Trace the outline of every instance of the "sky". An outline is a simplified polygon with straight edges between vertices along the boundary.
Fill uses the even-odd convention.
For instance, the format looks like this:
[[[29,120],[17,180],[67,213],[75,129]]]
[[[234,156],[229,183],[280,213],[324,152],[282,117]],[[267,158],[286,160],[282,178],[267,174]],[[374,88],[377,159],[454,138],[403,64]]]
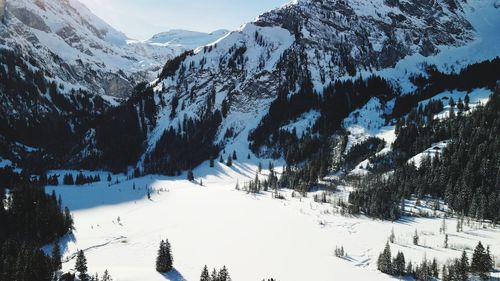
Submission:
[[[211,32],[220,29],[236,30],[243,24],[252,21],[260,14],[289,2],[289,0],[80,0],[92,11],[115,28],[123,32],[130,38],[141,40],[149,39],[152,35],[172,29],[182,29],[205,32]]]

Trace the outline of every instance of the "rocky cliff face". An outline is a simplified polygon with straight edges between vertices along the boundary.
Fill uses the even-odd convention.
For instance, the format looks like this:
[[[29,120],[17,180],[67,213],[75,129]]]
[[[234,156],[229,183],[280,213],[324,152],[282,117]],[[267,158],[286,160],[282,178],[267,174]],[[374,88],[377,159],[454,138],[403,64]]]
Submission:
[[[193,118],[202,118],[208,103],[211,111],[218,110],[226,113],[214,142],[224,146],[226,133],[229,129],[239,139],[246,142],[249,134],[268,111],[270,103],[281,93],[290,96],[300,91],[304,85],[321,94],[324,87],[338,79],[349,79],[361,75],[366,76],[392,67],[404,58],[413,55],[432,56],[438,53],[442,47],[452,48],[466,45],[474,39],[474,29],[465,16],[463,8],[464,2],[452,0],[424,1],[372,0],[300,0],[262,15],[257,20],[234,32],[214,44],[183,55],[167,63],[157,84],[158,104],[161,108],[156,127],[149,136],[149,148],[154,147],[156,141],[163,130],[170,127],[177,128],[187,116]]]

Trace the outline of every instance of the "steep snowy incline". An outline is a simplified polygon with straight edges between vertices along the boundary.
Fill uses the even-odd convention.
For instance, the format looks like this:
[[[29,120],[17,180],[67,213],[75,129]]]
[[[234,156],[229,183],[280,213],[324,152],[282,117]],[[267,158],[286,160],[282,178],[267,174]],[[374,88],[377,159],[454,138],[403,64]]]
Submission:
[[[150,44],[156,46],[163,46],[183,50],[187,50],[194,49],[198,47],[207,45],[227,35],[230,32],[227,30],[217,30],[213,32],[209,33],[198,32],[185,30],[171,30],[166,32],[157,34],[144,43]]]
[[[186,50],[207,44],[223,36],[223,32],[212,33],[209,38],[201,38],[193,42],[190,33],[178,34],[177,44],[155,44],[131,40],[124,34],[116,30],[95,15],[77,0],[6,0],[6,12],[3,22],[0,26],[1,37],[0,48],[4,48],[14,50],[44,65],[47,76],[54,78],[58,83],[67,83],[68,88],[83,88],[99,94],[126,97],[136,83],[154,79],[163,63]]]
[[[395,87],[405,92],[412,88],[409,78],[412,72],[421,73],[420,66],[426,60],[435,61],[437,57],[465,48],[473,48],[481,36],[495,39],[498,35],[477,21],[479,14],[486,13],[491,16],[498,12],[491,0],[484,5],[478,1],[393,1],[373,0],[367,1],[310,0],[296,1],[259,16],[255,22],[246,25],[208,46],[187,52],[166,64],[159,78],[152,83],[155,88],[155,97],[159,109],[154,130],[148,135],[148,152],[154,149],[156,143],[167,128],[178,130],[187,119],[202,119],[205,112],[222,112],[223,117],[219,129],[212,142],[223,147],[246,147],[249,143],[248,137],[268,112],[270,104],[281,94],[289,97],[303,90],[322,93],[323,89],[332,82],[377,74],[393,82]],[[486,54],[481,58],[494,57],[494,51]],[[236,138],[227,138],[228,129]],[[308,130],[301,124],[300,131]],[[499,26],[495,20],[492,26]],[[305,88],[312,84],[312,90]]]

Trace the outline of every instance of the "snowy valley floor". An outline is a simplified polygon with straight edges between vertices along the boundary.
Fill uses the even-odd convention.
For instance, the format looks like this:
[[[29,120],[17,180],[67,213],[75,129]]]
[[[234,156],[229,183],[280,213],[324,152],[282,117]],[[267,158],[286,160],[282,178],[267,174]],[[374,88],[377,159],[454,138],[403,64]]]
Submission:
[[[198,280],[202,269],[205,264],[210,268],[227,266],[234,281],[258,281],[271,277],[281,281],[374,280],[392,280],[389,276],[376,271],[376,260],[393,228],[396,238],[392,250],[394,255],[398,250],[404,251],[406,258],[418,263],[424,259],[438,258],[440,263],[459,256],[463,248],[468,249],[469,254],[478,241],[491,246],[496,259],[500,261],[500,229],[481,229],[478,225],[464,226],[464,233],[455,233],[455,219],[447,219],[450,249],[443,248],[444,235],[439,233],[442,219],[406,218],[394,223],[374,220],[363,217],[346,217],[332,213],[333,205],[315,203],[311,195],[301,199],[291,197],[291,192],[282,191],[287,200],[278,200],[266,193],[256,196],[235,190],[236,180],[241,184],[255,175],[256,165],[236,163],[231,169],[216,162],[215,169],[204,165],[194,171],[196,176],[202,175],[203,186],[185,180],[185,175],[175,178],[148,176],[128,181],[121,177],[122,183],[109,187],[105,180],[107,173],[101,173],[102,182],[79,187],[71,186],[47,187],[47,193],[55,189],[62,197],[63,203],[73,211],[76,229],[73,236],[61,242],[65,260],[64,271],[74,268],[74,254],[79,248],[84,250],[89,263],[89,273],[102,273],[105,269],[109,270],[115,281],[142,280]],[[155,259],[160,240],[167,238],[171,241],[176,271],[164,276],[155,272]],[[344,258],[334,257],[335,246],[343,246],[348,256]],[[419,231],[421,246],[413,246],[412,239],[415,229]],[[151,200],[147,198],[146,186],[152,187]]]

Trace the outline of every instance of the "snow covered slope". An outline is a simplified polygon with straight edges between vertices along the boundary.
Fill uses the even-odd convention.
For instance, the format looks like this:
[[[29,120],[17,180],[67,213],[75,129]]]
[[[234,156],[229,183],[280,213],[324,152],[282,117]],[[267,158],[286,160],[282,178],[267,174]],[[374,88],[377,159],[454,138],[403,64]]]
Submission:
[[[152,150],[163,132],[170,127],[177,129],[186,118],[201,119],[210,100],[210,111],[227,111],[213,142],[232,149],[232,141],[239,147],[248,146],[248,135],[268,112],[270,104],[281,92],[290,96],[300,91],[302,85],[312,84],[312,89],[321,94],[325,86],[339,79],[345,80],[377,74],[391,81],[403,94],[415,89],[409,78],[412,73],[422,73],[422,63],[438,63],[443,70],[456,70],[470,63],[494,57],[500,54],[496,44],[491,44],[488,52],[481,52],[489,45],[480,42],[499,42],[498,34],[491,29],[500,26],[498,12],[493,0],[481,1],[389,1],[377,0],[363,1],[312,0],[294,2],[259,16],[257,20],[226,36],[213,44],[178,57],[165,65],[159,79],[153,82],[159,112],[153,129],[148,136],[148,151]],[[459,54],[472,53],[474,49],[480,53],[463,64],[457,62]],[[237,140],[226,140],[224,136],[228,129],[232,129]],[[304,124],[315,123],[307,121],[298,124],[298,131],[306,131]],[[381,104],[389,112],[392,105]],[[287,130],[292,131],[294,126],[288,126]]]
[[[0,24],[0,47],[15,50],[43,65],[48,75],[60,83],[65,83],[70,88],[83,88],[96,93],[124,97],[128,95],[132,87],[139,82],[150,80],[154,78],[164,62],[186,50],[206,44],[216,40],[218,35],[223,36],[223,31],[207,35],[211,38],[200,38],[196,40],[187,32],[176,37],[177,44],[152,44],[131,40],[124,34],[114,29],[95,15],[77,0],[7,0],[4,24]]]
[[[157,46],[163,46],[183,50],[187,50],[194,49],[198,47],[207,45],[218,40],[228,34],[230,32],[227,30],[219,30],[209,33],[198,32],[185,30],[172,30],[157,34],[145,42],[145,43]]]
[[[258,166],[237,160],[232,168],[217,163],[215,168],[209,168],[207,163],[194,170],[195,182],[185,181],[185,174],[175,177],[148,176],[128,181],[122,176],[112,176],[122,182],[110,187],[104,182],[78,187],[68,186],[48,187],[47,192],[55,191],[62,196],[63,204],[69,206],[74,216],[76,230],[73,235],[60,241],[63,252],[63,270],[73,270],[77,250],[84,250],[88,260],[89,272],[102,274],[107,268],[116,281],[155,280],[198,280],[205,263],[209,268],[227,266],[233,280],[252,281],[273,278],[277,280],[294,281],[313,280],[317,281],[342,280],[397,280],[378,271],[376,261],[393,229],[396,238],[391,245],[393,252],[403,251],[407,260],[418,265],[424,258],[428,260],[436,258],[441,265],[450,259],[459,257],[464,248],[471,257],[472,250],[479,240],[490,246],[492,253],[500,252],[500,229],[473,222],[460,233],[455,232],[456,219],[446,218],[449,248],[443,248],[444,235],[439,232],[442,222],[441,218],[406,218],[394,223],[361,217],[342,217],[333,205],[313,202],[313,193],[306,198],[285,190],[279,191],[285,196],[284,200],[273,199],[270,193],[251,195],[235,189],[236,183],[242,184],[254,177]],[[175,271],[165,275],[157,273],[154,266],[159,243],[163,239],[169,239],[172,245]],[[343,246],[348,255],[340,259],[334,255],[335,248]],[[420,238],[420,246],[413,245],[412,238],[417,228]],[[346,195],[342,192],[329,195],[332,199],[341,198]],[[151,192],[151,200],[147,200],[147,187]],[[414,203],[408,202],[408,208],[413,208]],[[105,179],[107,174],[101,173],[100,178]],[[65,174],[64,170],[53,173]],[[201,179],[204,186],[198,185]]]

